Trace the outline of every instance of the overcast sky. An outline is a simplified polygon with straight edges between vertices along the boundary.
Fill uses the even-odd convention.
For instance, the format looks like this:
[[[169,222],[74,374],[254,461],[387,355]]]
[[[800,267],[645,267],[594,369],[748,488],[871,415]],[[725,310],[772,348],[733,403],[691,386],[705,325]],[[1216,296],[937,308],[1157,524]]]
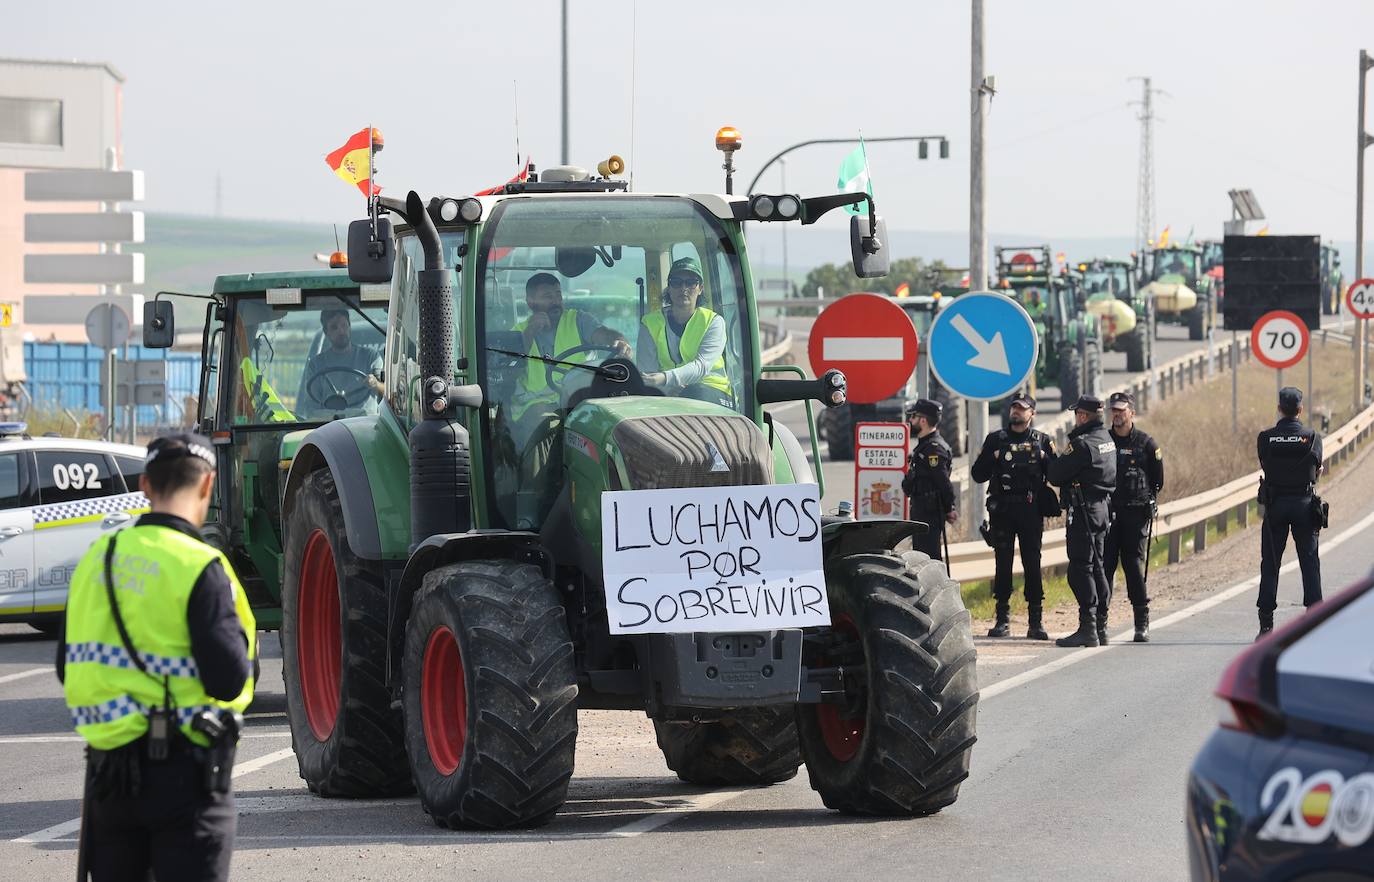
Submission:
[[[559,162],[559,0],[352,2],[45,2],[6,4],[0,56],[107,61],[126,75],[123,124],[126,166],[147,172],[149,211],[212,214],[216,173],[222,173],[226,216],[341,222],[361,213],[361,197],[327,170],[322,156],[369,122],[386,136],[378,180],[390,191],[461,194],[502,181],[514,173],[517,83],[520,150],[542,167]],[[1155,144],[1158,224],[1215,235],[1229,214],[1228,188],[1251,187],[1272,221],[1272,230],[1353,239],[1357,55],[1362,43],[1374,51],[1374,3],[1369,0],[1150,0],[987,0],[987,70],[997,78],[989,132],[990,228],[1049,236],[1131,235],[1135,221],[1139,131],[1135,107],[1143,74],[1169,94],[1159,98]],[[741,128],[740,189],[771,154],[791,143],[817,137],[946,134],[952,142],[951,159],[918,161],[912,145],[874,145],[870,152],[876,196],[892,228],[961,231],[968,226],[969,4],[955,0],[878,0],[869,3],[804,0],[698,0],[689,4],[643,0],[571,0],[571,159],[588,167],[615,151],[630,160],[636,190],[723,191],[722,174],[711,136],[722,123]],[[809,195],[833,191],[843,147],[820,146],[799,151],[787,162],[787,189]],[[774,169],[759,190],[780,188]]]

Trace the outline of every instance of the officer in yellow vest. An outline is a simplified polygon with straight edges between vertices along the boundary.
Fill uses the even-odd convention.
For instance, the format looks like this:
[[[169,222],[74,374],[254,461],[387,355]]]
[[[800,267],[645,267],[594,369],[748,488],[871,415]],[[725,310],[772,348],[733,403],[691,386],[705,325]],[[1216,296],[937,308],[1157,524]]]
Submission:
[[[664,310],[650,313],[642,319],[637,348],[637,361],[647,384],[661,388],[669,394],[709,401],[731,408],[735,406],[731,387],[725,368],[726,328],[724,318],[706,307],[697,305],[703,289],[701,267],[695,257],[684,257],[672,262],[663,296]]]
[[[514,329],[522,333],[525,350],[532,356],[553,357],[585,344],[610,347],[616,355],[627,357],[631,355],[629,344],[621,333],[601,323],[587,311],[564,307],[561,286],[556,276],[546,272],[531,275],[526,284],[526,302],[531,314],[527,320],[516,325]],[[532,359],[527,362],[525,377],[521,378],[512,406],[512,415],[518,422],[528,413],[545,414],[559,405],[559,393],[547,383],[547,363]],[[594,360],[600,361],[608,357],[606,353],[594,353]],[[574,356],[571,360],[586,360],[587,356]]]
[[[57,669],[76,731],[87,741],[87,777],[80,859],[95,880],[120,879],[201,880],[227,880],[237,816],[230,787],[233,750],[244,711],[252,700],[256,626],[244,592],[225,556],[199,538],[214,486],[216,457],[208,440],[186,433],[150,442],[140,486],[152,508],[133,527],[101,537],[84,555],[72,577],[63,629],[58,642]]]

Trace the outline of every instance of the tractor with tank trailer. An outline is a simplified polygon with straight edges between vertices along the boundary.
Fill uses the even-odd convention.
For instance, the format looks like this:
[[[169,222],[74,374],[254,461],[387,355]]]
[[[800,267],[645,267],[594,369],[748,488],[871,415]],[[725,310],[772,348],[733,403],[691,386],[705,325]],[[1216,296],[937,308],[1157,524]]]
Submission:
[[[1345,290],[1345,286],[1339,250],[1331,243],[1321,245],[1320,256],[1320,263],[1322,298],[1322,315],[1334,315],[1340,312]]]
[[[897,546],[925,526],[907,521],[857,521],[816,515],[829,623],[803,627],[730,626],[703,632],[613,633],[604,564],[602,499],[643,499],[642,492],[811,493],[815,477],[796,437],[765,414],[763,404],[793,400],[843,403],[843,377],[784,379],[793,368],[760,366],[754,295],[742,227],[745,221],[809,223],[839,205],[867,202],[868,211],[850,220],[856,272],[865,277],[886,271],[885,226],[863,194],[743,197],[629,193],[624,184],[565,166],[483,197],[376,199],[369,217],[350,226],[349,283],[335,300],[384,290],[388,301],[380,394],[354,394],[357,372],[335,371],[333,412],[299,415],[285,388],[311,377],[276,379],[270,364],[298,351],[237,313],[268,310],[269,289],[222,295],[207,318],[207,382],[220,390],[203,407],[226,467],[219,539],[259,570],[258,605],[279,610],[288,714],[301,777],[321,796],[373,796],[418,791],[424,809],[442,826],[498,828],[546,823],[562,806],[572,771],[579,708],[635,709],[651,716],[666,762],[684,781],[704,785],[766,784],[793,777],[803,761],[826,806],[860,814],[919,816],[957,799],[975,737],[977,691],[968,614],[943,564]],[[632,341],[643,316],[661,309],[669,269],[684,256],[701,267],[703,303],[726,324],[725,375],[731,404],[661,393],[632,360],[601,344],[579,342],[549,354],[524,346],[525,284],[538,272],[566,281],[565,309],[595,316]],[[535,388],[546,411],[515,412]],[[263,500],[260,518],[228,501]],[[279,484],[260,481],[268,464]]]
[[[1203,268],[1204,247],[1199,244],[1171,244],[1146,251],[1142,258],[1141,286],[1154,305],[1157,331],[1160,323],[1179,324],[1187,327],[1190,340],[1203,340],[1216,325],[1217,301],[1213,278]]]
[[[1078,276],[1075,282],[1082,294],[1083,309],[1098,317],[1104,350],[1125,352],[1128,371],[1137,372],[1147,370],[1151,362],[1155,317],[1151,297],[1137,287],[1133,262],[1104,256],[1077,264]]]
[[[1040,341],[1033,389],[1057,385],[1063,405],[1067,407],[1082,394],[1100,394],[1103,387],[1102,362],[1102,329],[1097,315],[1079,309],[1070,274],[1054,272],[1050,245],[1034,246],[997,246],[994,251],[1000,290],[1018,301],[1031,318]]]

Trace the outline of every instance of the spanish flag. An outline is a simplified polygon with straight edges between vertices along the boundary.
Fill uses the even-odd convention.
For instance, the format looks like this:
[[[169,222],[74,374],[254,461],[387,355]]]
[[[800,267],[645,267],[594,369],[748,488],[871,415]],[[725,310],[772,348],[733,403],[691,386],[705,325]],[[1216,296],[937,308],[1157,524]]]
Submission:
[[[1169,242],[1170,230],[1170,226],[1166,225],[1161,232],[1157,245],[1158,247],[1163,248],[1167,246]]]
[[[530,157],[527,155],[525,162],[515,176],[509,179],[506,183],[520,183],[525,182],[529,179],[530,163]],[[499,185],[478,191],[473,195],[478,196],[498,195],[504,191],[505,184],[499,184]]]
[[[903,282],[897,286],[894,293],[897,298],[906,298],[910,296],[910,287],[909,283]]]
[[[371,183],[371,154],[376,150],[380,150],[384,143],[380,131],[374,128],[364,128],[349,138],[345,144],[325,157],[328,166],[344,181],[356,185],[365,196],[378,195],[381,191],[381,187]]]

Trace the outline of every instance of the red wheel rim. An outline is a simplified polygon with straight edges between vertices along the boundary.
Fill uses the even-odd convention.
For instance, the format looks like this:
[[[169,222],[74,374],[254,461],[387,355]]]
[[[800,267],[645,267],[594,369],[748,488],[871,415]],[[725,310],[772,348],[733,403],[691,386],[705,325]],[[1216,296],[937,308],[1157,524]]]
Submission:
[[[466,740],[466,691],[463,666],[456,638],[450,629],[443,627],[433,631],[426,645],[422,666],[421,703],[424,734],[430,758],[439,773],[446,776],[454,773],[460,764]]]
[[[323,530],[317,528],[306,541],[301,568],[299,595],[297,656],[301,689],[308,723],[315,737],[322,742],[330,738],[338,717],[342,661],[340,604],[338,580],[331,546]]]
[[[816,717],[823,741],[828,751],[835,760],[842,763],[852,760],[858,752],[863,740],[866,721],[863,714],[855,718],[845,716],[845,709],[837,704],[824,703],[816,706]],[[859,639],[858,630],[852,618],[845,613],[834,617],[833,629]]]

